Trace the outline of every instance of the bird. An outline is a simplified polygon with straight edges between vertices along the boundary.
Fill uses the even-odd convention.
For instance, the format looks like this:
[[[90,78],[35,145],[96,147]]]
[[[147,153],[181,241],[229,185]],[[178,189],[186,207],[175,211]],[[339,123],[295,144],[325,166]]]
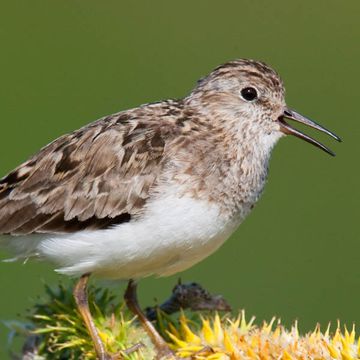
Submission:
[[[238,227],[258,201],[266,182],[271,151],[280,138],[286,135],[293,135],[314,145],[331,155],[335,155],[329,148],[291,125],[292,121],[314,128],[341,142],[339,137],[319,124],[286,106],[284,85],[277,72],[263,62],[249,59],[236,59],[224,63],[199,80],[189,94],[180,99],[171,99],[143,105],[109,115],[54,140],[0,180],[0,222],[1,246],[14,253],[14,260],[33,258],[49,261],[55,264],[57,272],[78,278],[73,291],[77,308],[92,339],[96,356],[101,360],[120,358],[120,354],[111,354],[107,352],[92,319],[87,298],[87,285],[90,276],[129,281],[124,296],[126,304],[137,317],[155,345],[158,359],[176,358],[167,344],[141,310],[137,298],[137,281],[148,276],[169,276],[189,268],[215,252]]]

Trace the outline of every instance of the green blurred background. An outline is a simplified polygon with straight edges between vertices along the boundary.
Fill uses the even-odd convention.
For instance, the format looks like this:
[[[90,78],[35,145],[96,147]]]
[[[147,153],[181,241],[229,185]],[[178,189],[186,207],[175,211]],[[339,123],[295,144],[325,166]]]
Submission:
[[[308,330],[318,322],[324,325],[339,318],[346,323],[360,322],[360,272],[359,261],[360,245],[358,225],[359,183],[358,147],[360,127],[358,115],[359,77],[360,2],[324,0],[312,1],[243,1],[163,1],[75,0],[67,1],[31,0],[2,0],[0,11],[0,125],[0,171],[2,176],[51,140],[104,115],[144,103],[171,97],[183,97],[192,87],[196,80],[222,62],[239,57],[260,59],[269,63],[279,71],[286,83],[288,104],[338,133],[345,141],[340,145],[321,135],[315,134],[339,154],[335,159],[296,138],[285,138],[275,149],[271,163],[270,177],[264,195],[252,214],[224,246],[214,255],[181,275],[184,281],[198,281],[211,291],[223,294],[235,308],[245,308],[249,316],[255,314],[259,322],[277,315],[287,324],[299,319],[301,330]],[[49,265],[29,261],[25,266],[19,263],[0,263],[0,320],[24,318],[25,311],[43,291],[43,282],[56,283],[60,277],[54,273]],[[162,299],[168,295],[177,278],[145,279],[140,285],[142,305],[152,304],[154,298]],[[7,329],[0,324],[0,359],[7,358],[6,341]]]

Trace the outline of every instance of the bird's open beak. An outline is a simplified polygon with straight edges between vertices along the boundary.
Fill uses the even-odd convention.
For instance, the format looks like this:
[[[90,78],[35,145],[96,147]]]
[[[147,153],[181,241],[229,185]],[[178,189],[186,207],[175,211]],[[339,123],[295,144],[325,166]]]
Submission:
[[[341,143],[341,139],[336,135],[330,131],[313,121],[290,109],[285,109],[283,115],[279,117],[278,121],[279,121],[281,127],[281,131],[286,134],[293,135],[306,141],[318,147],[334,157],[335,153],[331,151],[331,150],[321,143],[309,136],[294,128],[285,121],[285,119],[290,119],[316,129],[329,135]]]

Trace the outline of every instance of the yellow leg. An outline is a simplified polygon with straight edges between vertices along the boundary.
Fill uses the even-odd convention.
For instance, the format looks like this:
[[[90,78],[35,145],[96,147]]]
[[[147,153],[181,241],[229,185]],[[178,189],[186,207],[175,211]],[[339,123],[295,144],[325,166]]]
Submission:
[[[88,281],[90,274],[84,274],[79,280],[76,284],[74,288],[73,293],[78,309],[84,321],[86,327],[92,339],[94,346],[96,354],[99,360],[114,360],[115,357],[107,353],[94,323],[90,312],[88,303],[87,286]],[[117,356],[116,358],[121,359]]]
[[[152,341],[157,350],[157,359],[176,359],[173,353],[165,341],[160,335],[154,327],[152,323],[147,319],[140,307],[138,303],[137,296],[137,287],[136,283],[132,280],[130,280],[126,289],[124,297],[126,303],[129,309],[135,314],[145,330]]]

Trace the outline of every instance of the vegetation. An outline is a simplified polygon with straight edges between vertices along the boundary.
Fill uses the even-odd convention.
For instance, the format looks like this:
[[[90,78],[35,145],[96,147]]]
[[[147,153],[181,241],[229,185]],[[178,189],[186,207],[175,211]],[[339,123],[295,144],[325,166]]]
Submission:
[[[265,322],[260,326],[254,325],[254,317],[247,321],[243,310],[235,319],[228,314],[222,317],[216,312],[210,313],[188,312],[181,311],[175,316],[170,316],[157,308],[155,324],[157,328],[167,340],[178,357],[200,359],[227,359],[231,360],[250,359],[281,359],[285,360],[298,359],[332,359],[351,360],[360,358],[360,341],[356,339],[355,328],[350,331],[345,327],[342,332],[339,324],[333,334],[328,327],[324,333],[318,325],[313,332],[303,335],[299,334],[296,322],[288,331],[274,317],[269,323]],[[95,359],[92,342],[75,307],[71,289],[60,284],[55,288],[45,287],[47,300],[35,305],[29,318],[30,323],[22,327],[27,336],[21,358],[38,360]],[[100,334],[109,351],[115,353],[129,348],[135,344],[140,343],[144,345],[140,349],[125,356],[125,359],[153,359],[155,354],[152,344],[134,317],[121,305],[116,305],[115,297],[109,290],[90,287],[89,296],[93,317]],[[18,325],[14,331],[20,333]]]

